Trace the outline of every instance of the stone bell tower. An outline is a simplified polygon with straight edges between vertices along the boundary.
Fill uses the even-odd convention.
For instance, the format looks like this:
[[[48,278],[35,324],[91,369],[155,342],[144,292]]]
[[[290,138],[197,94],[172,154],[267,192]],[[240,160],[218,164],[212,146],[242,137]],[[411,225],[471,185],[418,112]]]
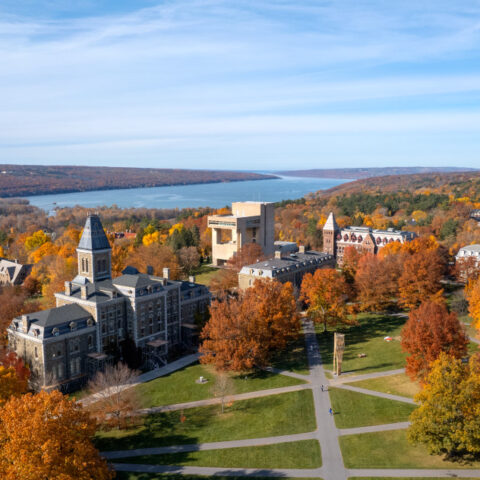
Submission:
[[[338,225],[336,222],[333,212],[330,212],[327,220],[323,228],[323,252],[336,256],[336,237],[340,230]]]
[[[77,248],[78,264],[78,276],[83,278],[93,283],[100,280],[111,279],[111,248],[98,215],[90,214],[87,218],[81,238]]]

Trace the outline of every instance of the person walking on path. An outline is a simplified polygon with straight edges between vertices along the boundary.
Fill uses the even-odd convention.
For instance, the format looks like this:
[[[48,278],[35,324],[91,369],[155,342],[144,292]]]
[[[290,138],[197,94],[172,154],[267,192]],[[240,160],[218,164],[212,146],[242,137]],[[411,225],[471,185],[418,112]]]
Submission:
[[[331,408],[330,407],[329,412],[330,416],[333,416],[333,409]]]
[[[321,391],[324,392],[324,386],[322,383],[321,387]]]

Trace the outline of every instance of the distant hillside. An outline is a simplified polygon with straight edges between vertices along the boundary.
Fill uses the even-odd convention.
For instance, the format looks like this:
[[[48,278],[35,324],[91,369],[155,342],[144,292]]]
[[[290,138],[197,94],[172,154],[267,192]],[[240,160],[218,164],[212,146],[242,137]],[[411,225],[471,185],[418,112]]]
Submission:
[[[242,181],[251,180],[260,180],[272,178],[279,178],[274,175],[264,175],[255,173],[243,172],[173,169],[124,168],[108,167],[51,166],[10,165],[0,165],[0,197],[15,197],[57,193],[149,187]]]
[[[429,193],[433,192],[448,195],[452,194],[458,197],[462,197],[467,196],[472,198],[476,198],[480,197],[480,171],[451,172],[442,172],[400,175],[390,175],[386,176],[362,179],[342,184],[327,190],[320,191],[316,193],[317,197],[326,197],[342,195],[349,195],[357,193],[389,193],[398,192],[421,193]]]
[[[283,175],[288,176],[305,177],[328,178],[349,179],[359,179],[391,175],[402,175],[428,173],[443,172],[455,172],[476,171],[472,168],[450,167],[386,167],[384,168],[349,168],[327,169],[293,170],[274,172]]]

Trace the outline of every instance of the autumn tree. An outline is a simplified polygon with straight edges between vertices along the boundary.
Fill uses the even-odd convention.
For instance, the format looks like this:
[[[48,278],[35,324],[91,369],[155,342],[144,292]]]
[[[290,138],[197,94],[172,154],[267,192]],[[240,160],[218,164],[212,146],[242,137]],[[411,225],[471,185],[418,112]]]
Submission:
[[[468,301],[468,307],[469,313],[473,320],[473,326],[478,330],[480,330],[480,278],[475,281],[469,281],[465,289],[465,294]]]
[[[129,253],[125,259],[125,266],[130,265],[145,273],[147,270],[147,266],[153,266],[154,274],[158,276],[163,276],[163,268],[169,268],[172,280],[180,278],[181,269],[175,254],[171,248],[157,243],[153,243],[147,246],[141,245]]]
[[[388,268],[394,266],[393,255],[385,259],[371,253],[367,253],[360,259],[355,277],[355,286],[357,294],[358,308],[362,311],[382,311],[392,303],[396,292],[396,281],[397,277],[393,268]]]
[[[318,269],[312,274],[308,273],[303,278],[301,289],[301,299],[307,304],[307,313],[315,322],[323,324],[325,333],[328,326],[335,326],[343,324],[352,324],[357,321],[350,317],[346,303],[348,289],[345,280],[342,275],[334,269]]]
[[[131,388],[139,374],[136,370],[132,370],[126,365],[121,363],[114,365],[108,365],[103,372],[99,371],[95,376],[88,384],[87,389],[90,395],[88,402],[85,402],[88,409],[93,416],[102,427],[115,428],[121,428],[126,426],[131,418],[134,411],[140,408],[139,401],[134,388]]]
[[[36,395],[28,394],[18,397],[12,397],[0,411],[0,477],[5,479],[20,480],[56,479],[60,480],[109,480],[114,478],[114,473],[109,468],[106,461],[101,457],[91,441],[96,429],[95,421],[83,410],[80,404],[70,400],[57,391],[50,393],[43,391]]]
[[[180,265],[185,274],[190,275],[194,269],[200,265],[200,257],[197,247],[191,246],[189,247],[183,247],[178,250],[177,255]]]
[[[299,325],[292,285],[288,283],[284,284],[271,280],[260,280],[244,293],[237,297],[225,297],[212,303],[210,310],[211,317],[203,329],[201,335],[203,341],[200,349],[202,362],[214,364],[218,370],[246,371],[251,369],[255,366],[263,367],[267,365],[274,352],[284,348],[286,343],[294,334],[298,333]]]
[[[18,375],[14,366],[8,366],[0,365],[0,407],[6,403],[12,396],[19,396],[22,394],[27,392],[28,386],[28,378],[22,378]]]
[[[432,250],[419,251],[408,256],[405,259],[403,271],[399,279],[399,301],[401,305],[407,308],[415,308],[424,300],[440,295],[442,290],[441,279],[442,281],[446,268],[446,264],[445,260],[438,249],[430,249]]]
[[[443,352],[454,358],[463,358],[467,352],[468,338],[462,325],[459,321],[455,313],[448,311],[444,301],[431,301],[427,300],[416,309],[411,311],[408,320],[402,330],[401,348],[410,355],[406,358],[406,372],[413,379],[424,381],[429,371],[432,362],[436,360]]]
[[[431,370],[426,378],[423,389],[414,399],[421,405],[410,415],[411,424],[408,430],[408,438],[411,443],[425,445],[431,454],[442,454],[451,459],[476,456],[480,453],[480,358],[479,354],[473,355],[467,364],[442,352],[432,365]]]
[[[356,274],[358,270],[359,266],[359,262],[362,256],[362,254],[356,248],[352,246],[346,247],[344,252],[343,259],[342,271],[344,275],[345,279],[348,284],[353,286]]]
[[[259,244],[255,243],[248,243],[243,245],[235,255],[227,261],[227,268],[230,268],[238,272],[242,269],[243,266],[252,264],[256,263],[265,259],[262,248]]]

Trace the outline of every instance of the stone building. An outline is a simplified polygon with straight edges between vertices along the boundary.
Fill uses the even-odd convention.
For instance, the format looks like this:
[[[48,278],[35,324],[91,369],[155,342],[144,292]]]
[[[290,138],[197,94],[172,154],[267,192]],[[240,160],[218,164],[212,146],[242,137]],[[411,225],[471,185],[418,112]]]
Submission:
[[[0,285],[21,285],[30,273],[34,265],[28,264],[21,264],[16,260],[9,260],[4,258],[0,258]]]
[[[265,256],[271,256],[274,252],[274,204],[266,202],[234,202],[232,205],[232,215],[214,215],[208,217],[208,226],[212,231],[212,263],[216,266],[222,266],[240,250],[245,244],[252,243],[256,243],[260,245]]]
[[[367,252],[375,254],[382,248],[388,244],[394,242],[404,243],[413,240],[417,236],[414,232],[402,231],[391,228],[385,230],[373,229],[369,227],[363,227],[349,226],[344,228],[340,228],[337,223],[333,213],[330,214],[323,228],[323,248],[324,252],[334,255],[337,261],[338,265],[342,266],[344,252],[347,247],[353,247],[360,252]]]
[[[276,280],[283,283],[290,282],[297,288],[300,288],[303,277],[306,273],[314,273],[317,269],[324,268],[335,268],[335,259],[333,255],[314,251],[305,251],[305,247],[300,247],[298,252],[282,254],[282,251],[276,251],[274,258],[243,267],[238,275],[240,289],[246,289],[253,285],[256,279],[263,278],[268,278]]]
[[[169,270],[164,268],[163,277],[155,277],[152,272],[140,273],[134,268],[128,266],[120,277],[111,279],[111,248],[98,216],[89,215],[77,249],[78,263],[78,275],[71,281],[65,283],[65,290],[55,294],[57,307],[49,310],[23,316],[13,320],[8,330],[10,347],[26,360],[33,368],[35,387],[59,387],[68,392],[82,385],[93,373],[102,368],[113,352],[119,353],[123,342],[132,342],[141,354],[146,368],[154,368],[166,363],[171,350],[182,346],[182,324],[194,324],[196,312],[204,313],[210,302],[210,293],[205,286],[189,282],[174,281],[169,278]],[[185,290],[192,292],[186,297]]]

